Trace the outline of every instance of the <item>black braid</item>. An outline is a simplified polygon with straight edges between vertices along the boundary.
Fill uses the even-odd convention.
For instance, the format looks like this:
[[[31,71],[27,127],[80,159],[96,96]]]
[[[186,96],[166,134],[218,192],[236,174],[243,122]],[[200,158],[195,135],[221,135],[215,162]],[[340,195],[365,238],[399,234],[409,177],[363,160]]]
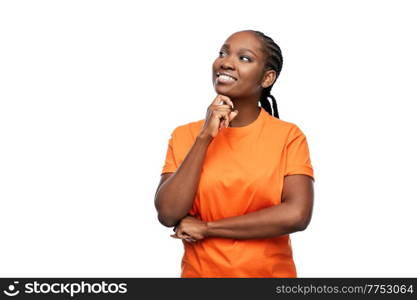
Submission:
[[[265,71],[272,69],[276,72],[276,78],[272,85],[267,88],[263,89],[260,100],[261,106],[271,115],[279,119],[278,109],[275,97],[270,93],[271,90],[282,69],[283,59],[280,47],[268,36],[263,33],[259,31],[251,30],[247,30],[254,33],[263,43],[264,47],[264,51],[266,54]],[[268,99],[268,98],[271,98],[272,107]],[[271,112],[273,108],[273,113]]]

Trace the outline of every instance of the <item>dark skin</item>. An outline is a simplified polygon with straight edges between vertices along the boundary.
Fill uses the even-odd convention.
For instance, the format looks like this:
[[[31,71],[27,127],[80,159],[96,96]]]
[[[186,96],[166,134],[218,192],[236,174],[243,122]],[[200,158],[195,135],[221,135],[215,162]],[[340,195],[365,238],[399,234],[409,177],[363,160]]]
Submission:
[[[228,126],[233,127],[245,126],[251,123],[257,118],[260,111],[258,105],[262,89],[266,88],[273,84],[276,79],[276,72],[272,70],[264,70],[266,54],[262,51],[262,42],[251,32],[241,31],[233,34],[226,40],[213,64],[213,84],[219,98],[224,101],[222,106],[216,99],[209,108],[211,114],[189,155],[191,160],[200,163],[204,155],[205,150],[217,133],[213,128],[220,129]],[[179,238],[192,243],[200,241],[208,237],[215,237],[237,239],[269,238],[304,230],[308,226],[312,214],[314,193],[312,177],[301,174],[285,176],[283,190],[281,197],[281,204],[266,208],[240,216],[226,218],[210,222],[203,221],[199,218],[188,215],[178,219],[180,212],[170,218],[171,222],[166,222],[168,213],[160,213],[159,217],[165,225],[174,223],[174,220],[180,220],[172,237]],[[218,80],[217,72],[225,72],[237,79],[226,84]],[[176,173],[166,173],[162,175],[157,191],[174,175]],[[160,195],[156,200],[156,205],[159,212],[163,211],[164,205],[169,200],[162,200]],[[182,214],[189,209],[193,194],[187,194],[189,200],[182,210]],[[185,158],[182,168],[192,168]],[[164,188],[174,191],[173,184]],[[186,177],[180,173],[175,179]],[[177,183],[177,187],[182,184]],[[171,209],[175,206],[171,204]]]

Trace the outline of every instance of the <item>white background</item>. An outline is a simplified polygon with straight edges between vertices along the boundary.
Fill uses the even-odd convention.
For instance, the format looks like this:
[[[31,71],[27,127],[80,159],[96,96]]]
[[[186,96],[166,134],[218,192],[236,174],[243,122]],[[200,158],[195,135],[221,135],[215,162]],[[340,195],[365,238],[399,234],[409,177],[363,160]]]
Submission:
[[[213,1],[27,1],[2,1],[0,5],[0,184],[0,276],[179,277],[183,248],[182,241],[169,237],[173,230],[159,224],[154,206],[154,194],[159,181],[170,133],[176,126],[205,118],[206,109],[215,96],[211,81],[211,66],[222,44],[232,32],[246,29],[259,30],[272,37],[282,49],[284,60],[283,70],[272,91],[277,100],[280,118],[298,125],[307,136],[315,177],[315,203],[312,221],[306,231],[291,234],[295,261],[299,277],[417,276],[416,217],[416,95],[417,45],[414,1]]]

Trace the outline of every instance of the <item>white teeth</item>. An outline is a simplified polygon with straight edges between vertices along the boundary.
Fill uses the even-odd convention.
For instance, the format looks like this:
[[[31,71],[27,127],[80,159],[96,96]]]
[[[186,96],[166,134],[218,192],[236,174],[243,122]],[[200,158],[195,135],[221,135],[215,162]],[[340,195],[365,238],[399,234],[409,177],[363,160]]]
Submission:
[[[227,75],[222,74],[218,76],[220,77],[219,78],[226,80],[235,80],[235,79]]]

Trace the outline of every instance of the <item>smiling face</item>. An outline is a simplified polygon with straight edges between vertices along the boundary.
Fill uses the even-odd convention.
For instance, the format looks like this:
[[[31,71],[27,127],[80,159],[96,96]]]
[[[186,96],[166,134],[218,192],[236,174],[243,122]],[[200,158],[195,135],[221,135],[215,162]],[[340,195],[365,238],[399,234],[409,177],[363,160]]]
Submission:
[[[243,31],[232,34],[225,42],[221,48],[218,56],[213,63],[212,68],[213,73],[212,76],[213,83],[216,93],[228,96],[234,98],[243,98],[260,95],[262,89],[268,86],[269,80],[265,80],[264,71],[265,59],[265,55],[262,49],[262,43],[254,34],[250,32]]]

